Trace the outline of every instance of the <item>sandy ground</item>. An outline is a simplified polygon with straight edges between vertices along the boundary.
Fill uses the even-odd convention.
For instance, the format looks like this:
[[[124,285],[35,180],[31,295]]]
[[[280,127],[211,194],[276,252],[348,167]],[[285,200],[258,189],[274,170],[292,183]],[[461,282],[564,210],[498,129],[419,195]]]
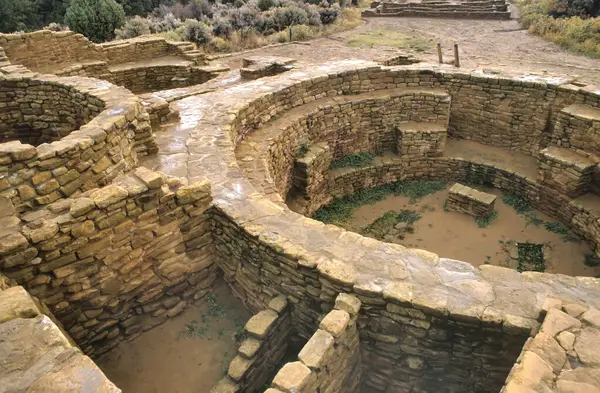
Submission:
[[[188,308],[183,313],[159,326],[144,333],[133,341],[121,343],[118,347],[99,359],[97,363],[110,379],[125,393],[209,393],[214,384],[224,376],[230,361],[234,356],[237,348],[233,335],[251,316],[240,301],[233,296],[224,282],[219,282],[211,293],[216,302],[211,304],[206,297],[200,301],[201,305]],[[192,333],[188,329],[192,321],[199,321],[195,326],[205,329],[200,335],[195,328]],[[217,318],[210,313],[214,303],[221,316]],[[202,321],[204,316],[207,322]]]
[[[384,200],[357,208],[352,218],[345,227],[356,232],[374,221],[388,211],[397,211],[403,209],[415,210],[421,214],[421,219],[414,224],[415,232],[407,235],[401,243],[407,247],[426,249],[444,257],[468,262],[476,266],[486,263],[516,268],[516,264],[509,260],[504,244],[510,240],[542,244],[548,243],[550,251],[550,259],[547,263],[547,272],[579,276],[595,276],[600,274],[600,268],[589,268],[583,263],[584,255],[591,252],[587,242],[566,242],[557,234],[547,231],[543,226],[527,225],[525,219],[502,201],[500,191],[495,189],[486,189],[486,191],[498,195],[495,205],[499,217],[488,227],[480,229],[472,217],[461,213],[444,211],[444,203],[448,195],[447,190],[432,194],[411,205],[407,197],[391,196]],[[541,212],[534,210],[532,212],[539,218],[547,222],[555,220]]]
[[[254,51],[251,55],[278,56],[297,58],[299,65],[316,64],[334,60],[347,59],[374,60],[386,55],[391,55],[400,51],[413,54],[423,61],[437,63],[436,43],[441,42],[445,61],[451,60],[454,42],[459,44],[462,69],[482,68],[488,70],[511,71],[530,74],[577,77],[582,83],[600,83],[600,61],[570,52],[523,29],[517,20],[496,21],[490,20],[463,20],[412,18],[364,18],[362,25],[354,29],[326,37],[308,41],[306,45],[291,45]],[[349,46],[349,41],[374,32],[393,35],[403,34],[409,40],[413,38],[430,41],[430,48],[423,52],[413,51],[405,45],[394,46],[380,45]],[[241,59],[248,55],[238,55],[218,60],[217,62],[235,68],[241,67]]]

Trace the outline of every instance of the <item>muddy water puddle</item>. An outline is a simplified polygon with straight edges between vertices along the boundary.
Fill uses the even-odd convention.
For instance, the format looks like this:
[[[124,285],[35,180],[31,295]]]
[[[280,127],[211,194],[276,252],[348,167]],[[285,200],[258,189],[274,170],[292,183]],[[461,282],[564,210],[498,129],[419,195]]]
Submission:
[[[414,203],[410,203],[409,198],[402,196],[389,196],[383,200],[356,208],[351,219],[342,225],[347,229],[387,241],[401,244],[407,247],[424,249],[435,253],[443,257],[468,262],[476,266],[486,264],[517,268],[519,244],[543,245],[545,261],[544,271],[551,273],[560,273],[575,276],[596,276],[600,274],[600,267],[585,266],[585,257],[592,254],[589,244],[581,239],[575,240],[571,236],[552,232],[546,228],[545,223],[560,227],[556,220],[537,210],[531,210],[528,215],[518,214],[514,209],[503,202],[501,190],[493,189],[481,189],[498,196],[495,203],[496,217],[488,227],[480,227],[473,217],[462,213],[445,211],[444,205],[448,195],[448,189],[429,195]],[[418,213],[419,218],[410,224],[402,223],[382,238],[382,230],[376,231],[376,235],[365,233],[365,229],[389,211]],[[533,222],[529,218],[533,215],[539,221]]]
[[[111,381],[125,393],[208,393],[216,382],[224,376],[237,348],[236,342],[242,338],[243,327],[251,315],[244,307],[240,300],[234,297],[225,283],[220,280],[213,290],[195,305],[185,309],[183,313],[144,333],[132,341],[119,344],[115,349],[98,359],[97,363]]]

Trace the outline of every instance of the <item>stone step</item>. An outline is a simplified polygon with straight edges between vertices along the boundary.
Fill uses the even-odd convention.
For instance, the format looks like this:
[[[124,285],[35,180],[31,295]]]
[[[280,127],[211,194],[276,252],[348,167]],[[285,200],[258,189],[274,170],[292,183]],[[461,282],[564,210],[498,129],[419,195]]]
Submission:
[[[600,109],[586,105],[582,104],[574,104],[563,108],[560,112],[560,114],[585,120],[600,121]]]
[[[397,124],[397,128],[403,132],[408,133],[418,133],[447,132],[447,124],[443,122],[406,122]]]

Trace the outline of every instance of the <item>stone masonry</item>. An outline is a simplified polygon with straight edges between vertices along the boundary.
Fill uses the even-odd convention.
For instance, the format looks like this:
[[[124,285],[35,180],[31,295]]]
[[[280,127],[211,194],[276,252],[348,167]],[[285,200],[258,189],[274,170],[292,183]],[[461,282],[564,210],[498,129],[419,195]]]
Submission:
[[[539,183],[555,189],[561,193],[573,198],[580,196],[588,192],[591,186],[593,175],[599,161],[594,157],[587,157],[579,154],[571,150],[562,148],[550,147],[541,151],[538,160],[538,171],[537,180]]]
[[[479,191],[459,183],[456,183],[450,188],[446,205],[446,208],[451,211],[456,211],[476,217],[480,217],[484,218],[489,217],[493,214],[494,210],[495,201],[497,197],[494,195]]]
[[[265,393],[298,393],[331,392],[358,393],[360,388],[361,374],[361,359],[359,347],[359,337],[356,323],[361,303],[356,297],[340,293],[335,302],[335,309],[328,313],[320,322],[319,327],[299,353],[297,361],[285,364],[274,377],[271,389],[266,390]]]
[[[273,371],[286,355],[290,339],[293,332],[287,299],[283,296],[278,296],[269,302],[268,308],[259,312],[250,319],[245,326],[245,333],[247,337],[238,348],[236,357],[230,363],[226,377],[219,381],[211,391],[211,393],[254,393],[263,392],[265,384],[268,383]]]

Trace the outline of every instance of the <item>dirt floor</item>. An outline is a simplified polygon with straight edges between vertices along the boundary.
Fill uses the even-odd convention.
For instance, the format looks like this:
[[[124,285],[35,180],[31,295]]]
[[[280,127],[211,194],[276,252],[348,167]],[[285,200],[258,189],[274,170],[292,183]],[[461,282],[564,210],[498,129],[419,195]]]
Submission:
[[[243,330],[244,325],[251,315],[239,300],[233,296],[224,282],[219,282],[211,293],[199,301],[200,305],[188,308],[183,313],[159,326],[144,333],[133,341],[121,343],[118,347],[99,359],[97,363],[107,376],[112,381],[125,393],[208,393],[216,382],[224,376],[230,362],[236,351],[236,339]]]
[[[514,247],[509,247],[510,241],[546,244],[547,255],[546,272],[559,273],[576,276],[595,276],[600,274],[600,267],[591,268],[584,264],[584,256],[592,251],[585,241],[570,241],[553,232],[549,232],[543,225],[527,224],[525,216],[517,214],[515,210],[503,202],[501,197],[502,193],[496,189],[481,189],[499,196],[494,205],[499,216],[487,227],[481,229],[472,217],[463,213],[444,211],[444,204],[448,194],[447,190],[431,194],[413,204],[409,203],[409,198],[401,196],[390,196],[381,201],[355,209],[352,219],[343,227],[358,232],[388,211],[411,210],[418,212],[422,217],[413,224],[414,233],[404,233],[404,239],[396,242],[408,247],[426,249],[444,257],[468,262],[474,265],[489,264],[516,268],[516,258]],[[556,222],[552,218],[536,210],[529,212],[545,222]]]
[[[441,42],[445,62],[451,61],[453,57],[452,50],[455,43],[459,44],[462,68],[507,71],[539,75],[576,77],[580,82],[600,84],[600,64],[598,60],[569,52],[557,45],[532,34],[522,28],[517,20],[496,21],[492,20],[463,20],[415,18],[381,18],[364,18],[362,25],[357,28],[322,38],[315,39],[303,44],[295,44],[255,51],[251,55],[291,57],[297,59],[299,65],[316,64],[334,60],[349,59],[375,60],[383,56],[389,56],[400,51],[413,54],[424,62],[437,63],[436,43]],[[241,58],[248,56],[243,54],[221,59],[216,62],[235,68],[241,68]]]

